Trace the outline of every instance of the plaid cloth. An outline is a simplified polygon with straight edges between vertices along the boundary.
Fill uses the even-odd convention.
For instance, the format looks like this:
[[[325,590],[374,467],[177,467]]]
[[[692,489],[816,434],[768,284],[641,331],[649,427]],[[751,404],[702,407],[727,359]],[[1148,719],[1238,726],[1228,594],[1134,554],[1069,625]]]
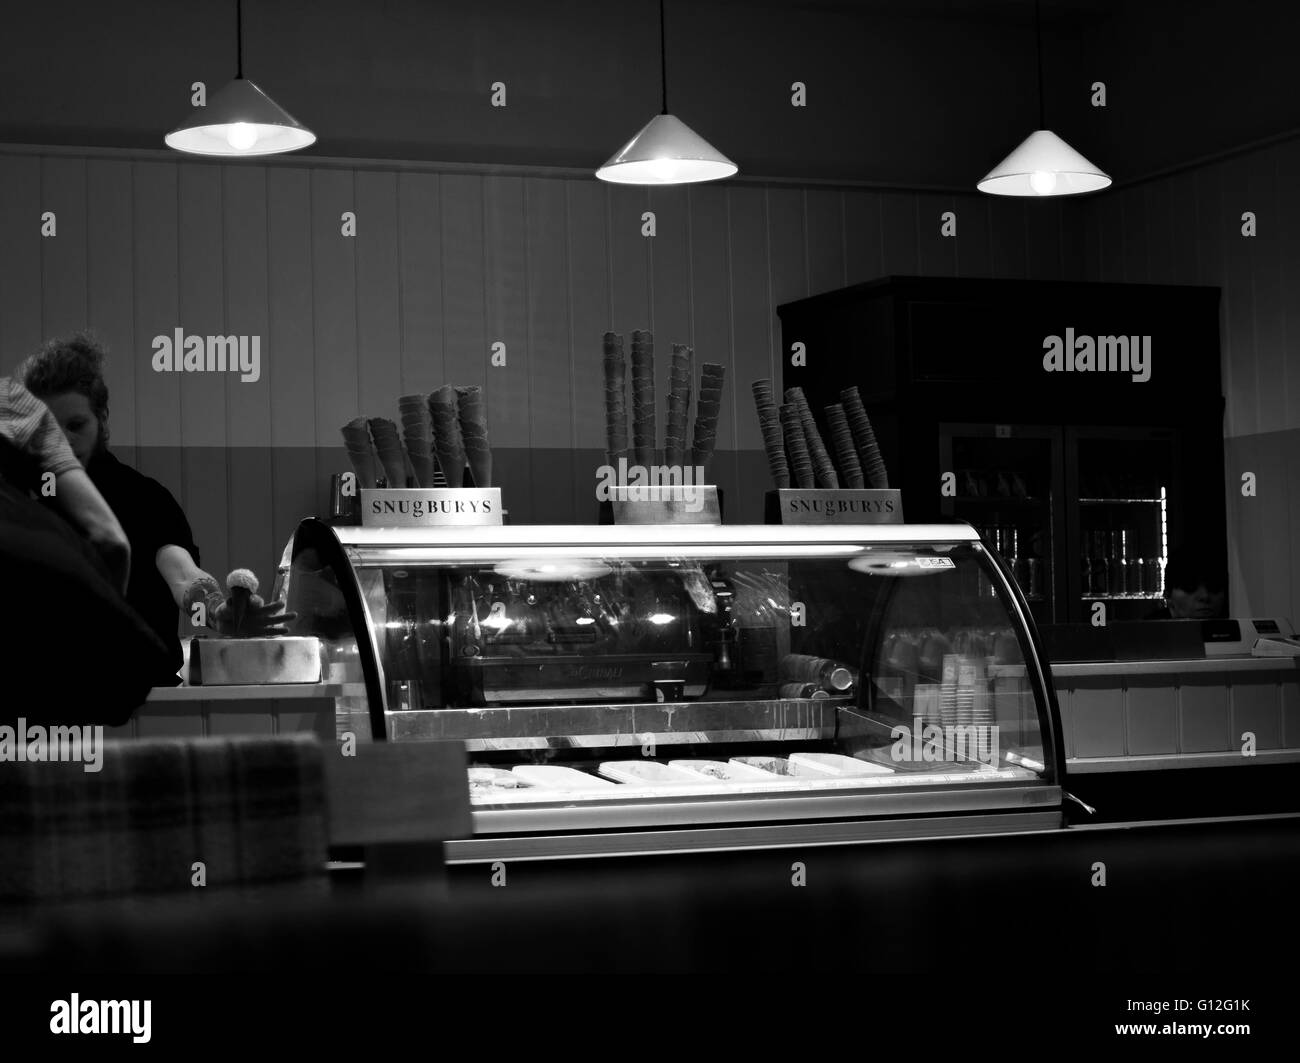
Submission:
[[[323,870],[328,847],[321,744],[313,735],[259,738],[120,741],[105,742],[101,772],[85,772],[81,763],[33,762],[0,764],[0,900],[41,900],[193,888],[194,862],[203,862],[208,886],[318,875]]]
[[[47,407],[14,378],[0,377],[0,434],[18,448],[36,458],[42,472],[52,472],[57,475],[80,466],[55,417]]]

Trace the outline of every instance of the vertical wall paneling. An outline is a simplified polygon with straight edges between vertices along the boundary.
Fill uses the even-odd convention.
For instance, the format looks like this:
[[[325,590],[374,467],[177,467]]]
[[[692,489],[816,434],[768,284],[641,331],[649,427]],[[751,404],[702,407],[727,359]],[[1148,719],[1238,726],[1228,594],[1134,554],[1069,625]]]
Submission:
[[[181,499],[182,466],[181,373],[154,372],[152,368],[153,337],[172,334],[179,325],[178,256],[178,166],[161,162],[135,162],[133,212],[135,220],[133,261],[136,317],[135,332],[142,360],[137,379],[137,468],[156,478]]]
[[[500,341],[507,345],[507,365],[494,367],[486,355],[484,363],[486,401],[497,452],[493,475],[502,490],[504,503],[518,521],[535,522],[536,496],[544,494],[549,484],[536,482],[532,474],[531,437],[541,446],[556,445],[556,426],[542,420],[533,430],[528,380],[534,360],[528,328],[528,274],[524,179],[515,177],[487,177],[484,182],[487,350]]]
[[[917,272],[929,276],[954,276],[957,271],[956,238],[943,236],[942,214],[955,210],[954,198],[950,196],[927,195],[917,197],[916,220]]]
[[[1116,194],[1099,201],[1097,224],[1099,243],[1099,280],[1115,283],[1124,281],[1124,258],[1123,213],[1121,199]]]
[[[805,218],[805,249],[808,265],[808,288],[810,295],[838,289],[847,283],[844,194],[840,191],[815,188],[804,190]]]
[[[400,300],[397,182],[395,173],[361,170],[354,175],[358,223],[356,239],[356,297],[358,357],[360,365],[360,409],[368,416],[383,416],[400,425],[397,399],[401,392]]]
[[[700,186],[688,189],[691,217],[691,270],[696,294],[692,304],[692,332],[697,359],[725,365],[726,379],[719,419],[717,449],[723,452],[714,459],[712,478],[720,481],[734,477],[734,453],[736,446],[738,372],[731,348],[732,304],[729,283],[730,264],[727,223],[727,189],[714,186]]]
[[[1174,276],[1178,268],[1176,260],[1177,246],[1174,229],[1176,224],[1169,195],[1171,182],[1148,182],[1135,190],[1141,193],[1140,208],[1146,220],[1146,254],[1148,265],[1147,277],[1151,283],[1164,283]]]
[[[243,381],[241,373],[228,373],[225,378],[229,464],[228,522],[230,565],[254,569],[268,594],[274,578],[273,562],[278,559],[283,542],[277,542],[275,531],[255,515],[272,512],[276,492],[269,452],[272,440],[270,399],[276,379],[274,369],[278,354],[269,337],[268,205],[265,173],[240,165],[222,167],[223,185],[226,298],[226,333],[244,338],[260,337],[258,380]]]
[[[955,253],[958,276],[969,278],[987,278],[993,275],[991,235],[991,227],[987,195],[977,194],[957,198],[953,209],[957,212],[957,231]]]
[[[1028,223],[1027,214],[1030,204],[1017,197],[991,196],[988,200],[990,216],[990,227],[993,277],[1001,279],[1019,279],[1027,276],[1027,252],[1026,229]],[[1031,204],[1036,207],[1041,204]]]
[[[570,329],[570,362],[568,368],[571,385],[573,420],[571,438],[574,448],[603,452],[606,446],[603,389],[603,333],[612,329],[624,334],[625,353],[631,341],[628,327],[610,321],[610,287],[608,261],[607,204],[606,187],[594,181],[566,181],[565,185],[567,218],[567,277]],[[593,482],[595,469],[576,469],[577,483]]]
[[[1061,219],[1063,204],[1058,198],[1042,202],[1028,201],[1025,205],[1026,233],[1026,276],[1034,279],[1055,280],[1062,279],[1061,236]]]
[[[690,264],[688,240],[688,198],[685,186],[648,188],[648,207],[656,216],[656,236],[646,242],[650,257],[650,285],[653,319],[655,324],[657,381],[662,397],[658,411],[658,438],[663,445],[667,421],[669,373],[673,343],[690,344]]]
[[[529,338],[527,238],[524,204],[524,179],[511,177],[488,177],[484,181],[487,314],[487,354],[497,341],[507,344],[507,365],[493,367],[486,355],[483,361],[488,405],[498,444],[506,447],[555,446],[560,444],[548,418],[540,417],[536,432],[532,434],[528,385],[535,356]],[[549,368],[544,353],[538,369]]]
[[[771,356],[774,313],[767,266],[767,197],[763,188],[738,186],[729,189],[730,294],[733,312],[732,330],[737,414],[736,438],[740,450],[761,450],[762,440],[749,386],[756,379],[773,377],[773,364]]]
[[[785,303],[806,297],[809,293],[808,239],[806,229],[804,194],[800,189],[773,187],[766,191],[767,227],[767,246],[765,258],[769,264],[771,336],[772,354],[769,368],[764,374],[779,382],[781,375],[781,364],[786,354],[780,350],[781,339],[778,319],[775,315],[775,308]]]
[[[1174,177],[1161,188],[1154,182],[1152,186],[1154,194],[1164,199],[1168,223],[1170,268],[1169,279],[1178,284],[1202,284],[1198,259],[1198,227],[1195,176],[1189,172]],[[1153,263],[1153,276],[1157,267]]]
[[[638,187],[612,185],[607,187],[612,318],[614,331],[624,334],[629,365],[631,353],[631,333],[638,329],[654,329],[655,325],[650,289],[651,283],[649,238],[642,236],[642,216],[650,207],[648,190]],[[656,407],[658,413],[663,400],[662,387],[667,378],[660,355],[661,341],[656,337]]]
[[[360,403],[356,313],[355,238],[342,236],[342,213],[356,210],[352,173],[340,170],[311,170],[310,175],[311,273],[315,359],[316,443],[314,479],[321,491],[342,461],[340,427],[356,416],[374,416],[373,411],[364,410]],[[357,216],[358,229],[366,220]]]
[[[41,292],[42,330],[45,339],[86,327],[87,238],[86,231],[86,161],[80,158],[54,157],[43,159],[41,165],[41,210],[55,212],[57,222],[56,236],[41,238],[42,260]]]
[[[401,394],[430,392],[446,381],[442,327],[442,304],[440,195],[438,174],[403,173],[398,175],[398,227],[401,315]]]
[[[844,192],[845,208],[845,238],[847,281],[850,285],[873,280],[883,275],[883,268],[881,221],[882,207],[880,194],[860,189],[849,189]]]
[[[229,567],[229,519],[231,507],[230,448],[241,440],[228,429],[228,373],[202,371],[177,373],[180,402],[180,447],[174,452],[184,468],[183,491],[167,483],[186,513],[205,569],[222,581]],[[159,325],[155,331],[171,335],[174,328],[182,328],[186,337],[195,337],[206,346],[206,336],[219,337],[239,331],[228,319],[225,295],[226,274],[222,181],[223,167],[205,162],[188,162],[177,166],[177,262],[178,312],[173,320]]]
[[[568,242],[565,181],[538,178],[526,180],[526,360],[512,369],[522,377],[529,407],[527,457],[531,464],[530,482],[539,486],[534,490],[529,518],[540,523],[591,522],[596,511],[588,470],[576,470],[571,440],[573,380],[570,373],[570,329],[568,299]],[[599,376],[582,382],[600,392]],[[521,464],[525,455],[517,450],[511,460]]]
[[[0,256],[0,376],[12,372],[42,341],[42,238],[40,234],[42,206],[41,173],[42,160],[37,157],[0,155],[0,224],[5,234],[4,254]]]
[[[136,441],[137,378],[149,370],[151,351],[147,343],[135,342],[132,237],[135,223],[132,206],[132,166],[130,162],[91,159],[87,163],[87,267],[86,324],[108,350],[104,373],[109,393],[109,430],[113,447],[135,447]]]
[[[1122,215],[1121,251],[1123,262],[1122,280],[1126,283],[1147,283],[1150,275],[1149,262],[1148,216],[1145,210],[1145,187],[1140,185],[1121,190],[1117,195]]]
[[[266,372],[271,414],[271,465],[275,490],[272,502],[272,535],[276,550],[271,559],[278,562],[279,554],[299,519],[324,513],[325,483],[316,473],[317,417],[312,251],[311,180],[308,170],[276,167],[265,170],[266,183],[268,336],[268,350],[274,353]],[[340,425],[324,424],[319,438],[329,441],[336,465],[329,472],[345,472],[349,468],[337,433]]]
[[[490,345],[485,334],[485,296],[483,179],[466,175],[446,175],[440,178],[441,242],[442,309],[445,378],[441,383],[485,385]]]
[[[1278,148],[1276,183],[1278,191],[1276,224],[1280,246],[1280,284],[1284,295],[1282,309],[1283,316],[1280,349],[1280,366],[1273,382],[1283,393],[1285,404],[1282,411],[1282,423],[1289,428],[1300,426],[1300,301],[1290,295],[1300,290],[1300,205],[1294,195],[1281,193],[1300,184],[1300,140],[1292,140]]]
[[[1286,397],[1282,386],[1284,366],[1284,302],[1288,301],[1281,287],[1281,259],[1284,237],[1280,214],[1280,199],[1291,197],[1290,189],[1282,196],[1276,181],[1276,153],[1254,158],[1246,188],[1246,208],[1257,215],[1257,236],[1242,239],[1249,246],[1251,268],[1252,314],[1254,322],[1254,357],[1251,361],[1255,379],[1246,383],[1257,395],[1257,432],[1275,432],[1285,427]]]
[[[920,267],[918,241],[918,212],[921,208],[918,201],[924,199],[926,216],[937,218],[937,212],[932,210],[933,197],[891,192],[882,195],[881,202],[883,273],[887,275],[915,275]]]
[[[1235,433],[1254,434],[1259,431],[1258,402],[1254,365],[1256,338],[1252,274],[1257,238],[1242,236],[1241,214],[1247,210],[1259,211],[1258,206],[1251,206],[1251,157],[1240,157],[1223,164],[1223,208],[1226,220],[1224,255],[1226,276],[1229,280],[1224,292],[1226,307],[1224,357],[1230,368],[1233,387],[1226,394]]]

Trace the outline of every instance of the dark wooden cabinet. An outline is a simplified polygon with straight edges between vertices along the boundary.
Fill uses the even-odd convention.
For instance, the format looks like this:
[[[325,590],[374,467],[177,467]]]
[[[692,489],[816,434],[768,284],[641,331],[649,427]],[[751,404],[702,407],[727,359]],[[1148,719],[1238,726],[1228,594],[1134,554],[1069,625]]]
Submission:
[[[1159,576],[1149,564],[1180,544],[1194,544],[1226,563],[1226,521],[1219,341],[1218,288],[892,277],[781,305],[783,387],[801,386],[818,413],[848,386],[857,384],[875,426],[893,485],[902,489],[907,521],[963,519],[987,531],[991,546],[1018,549],[1018,576],[1040,622],[1087,620],[1093,600],[1106,600],[1111,619],[1139,619],[1159,604]],[[806,365],[791,365],[794,344],[802,344]],[[1044,363],[1060,347],[1061,360]],[[943,474],[954,474],[945,494]],[[1077,368],[1062,367],[1069,354]]]

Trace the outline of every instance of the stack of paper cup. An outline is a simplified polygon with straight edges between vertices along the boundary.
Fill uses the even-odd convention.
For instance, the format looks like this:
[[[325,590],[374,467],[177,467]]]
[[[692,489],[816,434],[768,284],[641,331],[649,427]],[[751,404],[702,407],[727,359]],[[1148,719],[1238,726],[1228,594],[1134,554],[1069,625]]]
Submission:
[[[974,718],[974,687],[976,676],[976,666],[971,658],[963,656],[959,659],[956,695],[957,720],[958,726],[969,726],[976,722]]]
[[[915,685],[914,700],[914,716],[920,717],[922,727],[931,725],[942,726],[942,721],[940,708],[941,702],[940,685],[931,683],[919,683]]]
[[[960,658],[955,654],[944,654],[942,664],[941,701],[940,705],[942,727],[958,726],[958,702],[957,693]]]

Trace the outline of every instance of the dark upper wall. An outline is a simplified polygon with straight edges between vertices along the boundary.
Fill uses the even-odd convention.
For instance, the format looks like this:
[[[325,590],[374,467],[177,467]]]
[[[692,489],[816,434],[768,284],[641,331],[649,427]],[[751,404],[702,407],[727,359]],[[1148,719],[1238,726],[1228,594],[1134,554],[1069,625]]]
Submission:
[[[659,108],[657,4],[652,0],[491,0],[245,0],[245,72],[319,135],[318,155],[595,168]],[[671,108],[735,159],[746,174],[801,179],[855,179],[912,187],[967,188],[1036,124],[1030,4],[993,0],[958,3],[838,3],[669,0],[668,57]],[[160,149],[162,134],[187,114],[190,83],[201,79],[214,89],[234,70],[233,2],[153,0],[114,5],[78,0],[50,0],[9,13],[0,45],[0,141]],[[1087,87],[1069,72],[1081,22],[1100,0],[1071,0],[1048,28],[1050,109],[1062,115],[1067,95],[1082,109]],[[789,106],[789,85],[798,79],[810,86],[807,111]],[[507,82],[509,107],[488,107],[489,85]]]
[[[1295,73],[1294,47],[1300,32],[1300,4],[1285,0],[1145,0],[1120,4],[1113,13],[1082,21],[1084,62],[1080,72],[1086,81],[1105,80],[1110,100],[1106,111],[1089,116],[1077,142],[1119,179],[1148,175],[1300,128],[1300,74]]]

